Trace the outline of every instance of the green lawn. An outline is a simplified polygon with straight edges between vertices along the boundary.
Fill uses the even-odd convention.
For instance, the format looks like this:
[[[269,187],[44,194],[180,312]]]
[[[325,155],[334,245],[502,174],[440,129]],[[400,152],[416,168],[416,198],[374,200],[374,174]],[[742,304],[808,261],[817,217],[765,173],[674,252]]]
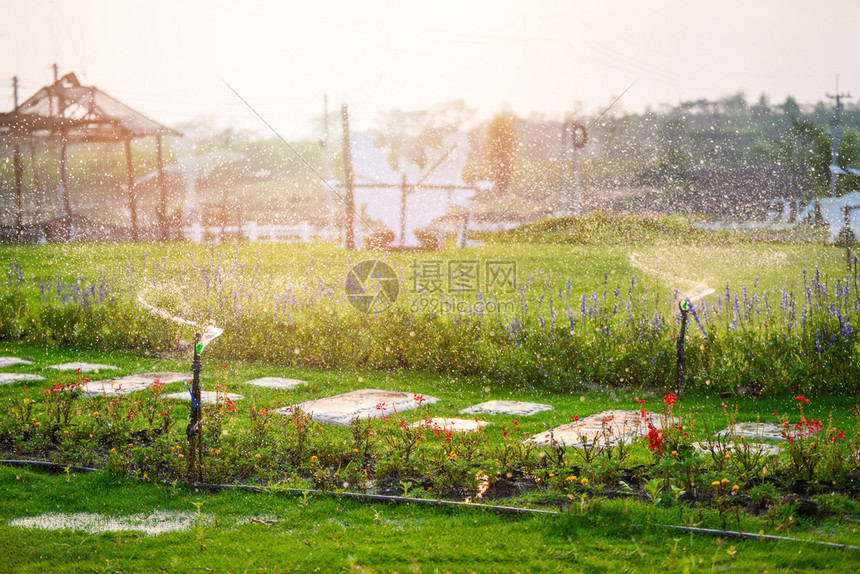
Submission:
[[[234,492],[208,493],[166,484],[144,484],[104,473],[53,475],[17,468],[0,467],[0,547],[4,556],[0,572],[317,572],[486,572],[655,571],[682,572],[697,571],[770,572],[814,571],[853,572],[859,551],[834,549],[810,543],[749,540],[685,533],[654,526],[676,520],[676,511],[655,511],[642,504],[622,500],[602,501],[582,511],[570,511],[558,516],[515,516],[476,509],[449,510],[423,506],[355,502],[321,495],[261,494]],[[159,511],[197,514],[198,506],[203,519],[190,530],[149,536],[133,531],[92,534],[67,530],[47,531],[9,526],[11,519],[51,513],[97,513],[117,517]],[[857,523],[837,516],[814,524],[779,518],[779,535],[829,541],[858,541]],[[689,522],[699,524],[694,514]]]

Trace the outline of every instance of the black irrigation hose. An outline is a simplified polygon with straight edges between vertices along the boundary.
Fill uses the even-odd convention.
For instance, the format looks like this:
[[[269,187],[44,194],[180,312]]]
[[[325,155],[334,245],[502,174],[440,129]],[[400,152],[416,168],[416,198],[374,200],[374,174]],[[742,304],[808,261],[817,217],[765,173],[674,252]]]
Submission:
[[[470,508],[490,510],[503,513],[522,514],[557,515],[561,513],[555,511],[470,503],[437,499],[426,499],[386,495],[369,494],[348,492],[326,491],[310,489],[284,488],[275,489],[246,485],[236,485],[197,483],[190,486],[211,490],[221,490],[236,489],[262,493],[269,493],[286,492],[300,494],[315,494],[366,501],[402,503],[411,503],[438,506]]]
[[[860,547],[835,543],[797,538],[737,531],[727,531],[714,529],[658,524],[655,525],[659,527],[680,530],[689,532],[743,538],[765,540],[799,542],[817,544],[835,548],[855,550],[860,550]]]
[[[21,467],[25,467],[30,466],[45,469],[54,472],[63,472],[67,471],[74,472],[96,472],[98,469],[87,467],[74,466],[42,461],[22,460],[0,460],[0,464],[8,466]]]

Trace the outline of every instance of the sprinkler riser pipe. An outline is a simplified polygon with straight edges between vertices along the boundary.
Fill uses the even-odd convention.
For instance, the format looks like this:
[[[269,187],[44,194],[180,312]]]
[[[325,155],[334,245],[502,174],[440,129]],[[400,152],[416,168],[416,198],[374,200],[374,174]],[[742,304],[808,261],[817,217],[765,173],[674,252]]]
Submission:
[[[683,389],[685,373],[685,351],[684,344],[690,303],[687,299],[679,303],[681,315],[681,324],[676,349],[676,357],[678,380],[678,385],[677,392],[680,393]]]

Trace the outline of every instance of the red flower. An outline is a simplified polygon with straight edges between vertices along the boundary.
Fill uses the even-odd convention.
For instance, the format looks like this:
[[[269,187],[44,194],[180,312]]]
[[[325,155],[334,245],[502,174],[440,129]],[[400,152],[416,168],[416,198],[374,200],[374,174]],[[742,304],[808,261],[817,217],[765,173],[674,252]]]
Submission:
[[[843,431],[840,431],[837,435],[832,438],[833,442],[840,438],[845,438]]]
[[[663,400],[665,404],[672,405],[678,402],[678,399],[674,392],[670,391],[670,393],[666,395],[665,395]]]
[[[646,437],[649,443],[648,448],[654,453],[662,453],[662,446],[663,438],[660,433],[658,429],[649,423],[648,425],[649,431]]]
[[[811,401],[808,399],[803,395],[800,395],[794,398],[795,401],[799,401],[807,403]]]
[[[578,421],[579,419],[578,415],[574,415],[569,418],[574,421]]]
[[[641,405],[643,405],[644,407],[645,401],[645,400],[637,398],[634,398],[633,400]]]
[[[381,402],[376,405],[376,410],[380,410],[385,411],[385,402]]]
[[[424,396],[416,393],[413,397],[416,402],[417,402],[419,407],[420,407],[422,403],[426,400]]]

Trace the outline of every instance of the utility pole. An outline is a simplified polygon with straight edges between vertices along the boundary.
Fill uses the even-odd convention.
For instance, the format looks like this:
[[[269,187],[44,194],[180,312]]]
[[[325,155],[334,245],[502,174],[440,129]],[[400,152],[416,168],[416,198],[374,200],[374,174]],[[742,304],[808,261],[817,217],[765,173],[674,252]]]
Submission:
[[[329,136],[328,103],[327,94],[324,94],[324,133],[323,146],[325,154],[325,164],[326,168],[325,175],[327,180],[330,180],[332,176],[332,169],[329,148]]]
[[[835,110],[834,115],[830,122],[832,130],[831,134],[832,142],[831,171],[831,196],[835,198],[836,192],[836,184],[838,176],[837,170],[833,168],[839,167],[839,149],[841,141],[840,125],[841,121],[842,101],[843,98],[851,98],[850,94],[840,94],[838,88],[838,76],[837,74],[836,91],[835,95],[827,94],[827,97],[835,100]]]
[[[348,109],[347,104],[342,104],[342,118],[343,138],[342,138],[346,193],[345,197],[346,207],[346,216],[345,220],[346,232],[346,249],[351,251],[355,249],[354,226],[355,203],[354,196],[354,179],[351,150]]]

